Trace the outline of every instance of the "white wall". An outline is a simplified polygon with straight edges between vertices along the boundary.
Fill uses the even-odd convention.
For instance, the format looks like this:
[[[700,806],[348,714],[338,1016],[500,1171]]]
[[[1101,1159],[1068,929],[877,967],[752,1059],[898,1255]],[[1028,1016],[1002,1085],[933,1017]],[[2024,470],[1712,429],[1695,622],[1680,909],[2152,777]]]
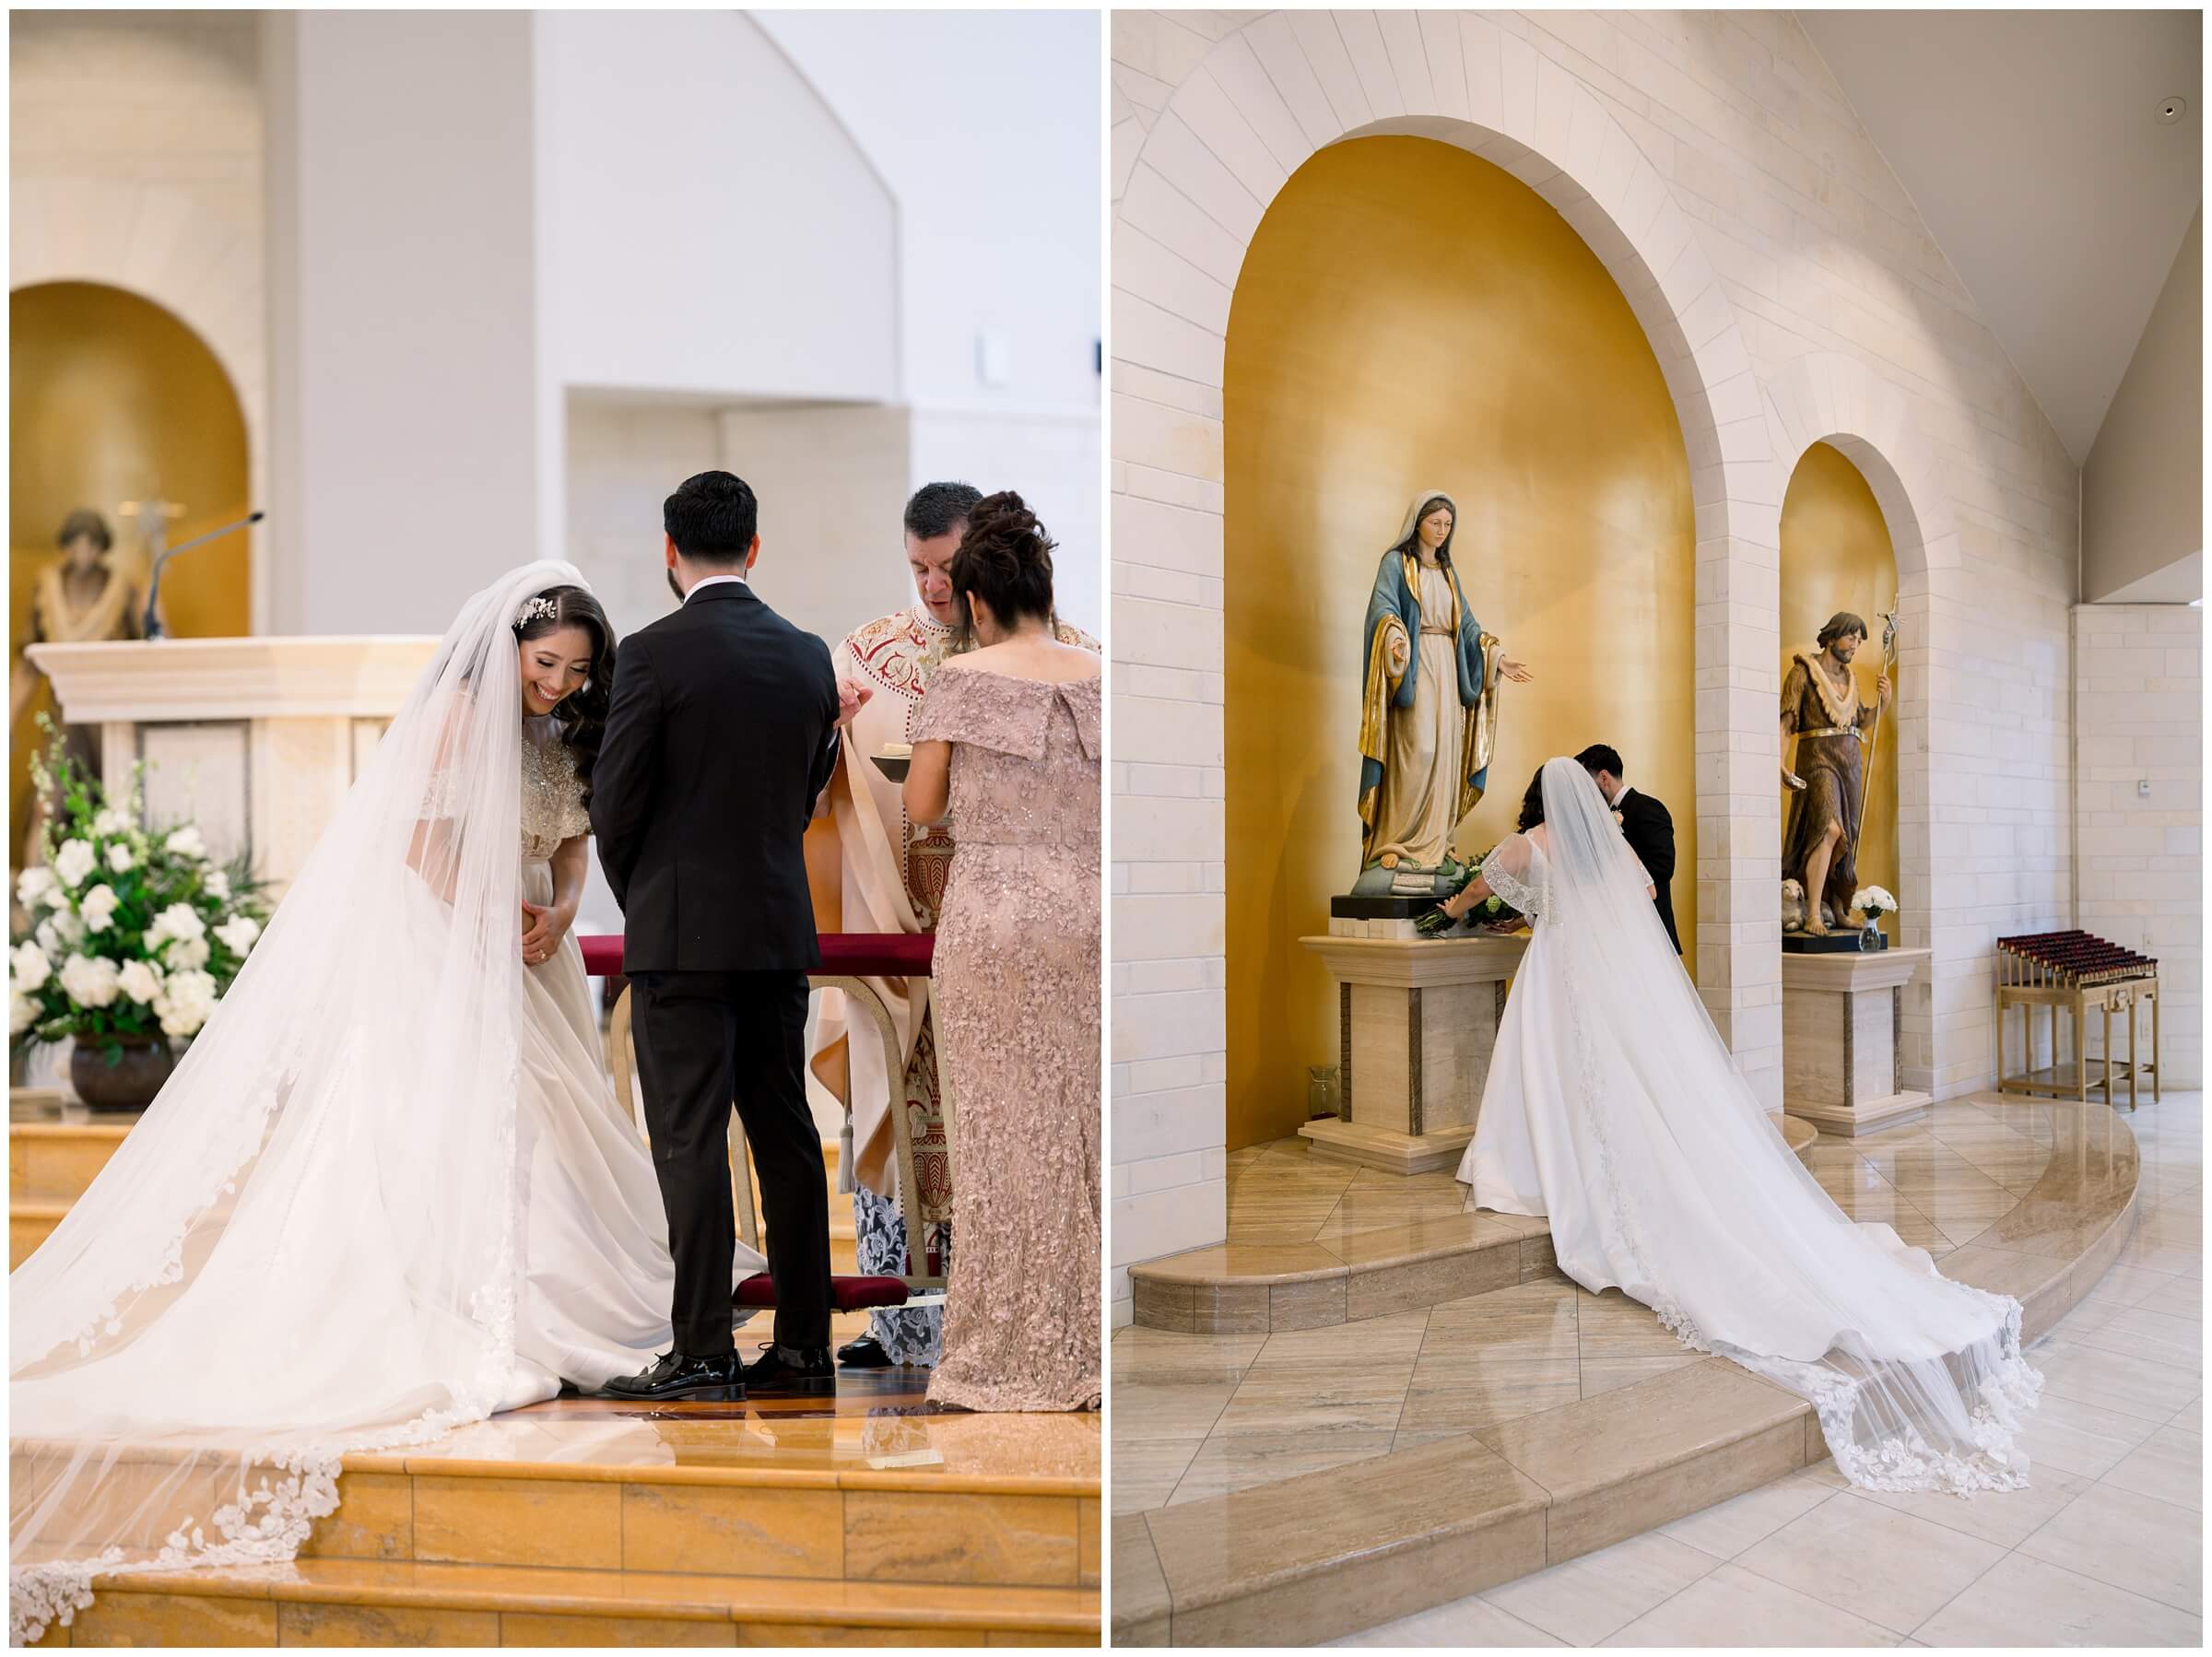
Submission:
[[[462,600],[501,570],[559,546],[558,525],[547,522],[551,468],[544,400],[558,394],[538,356],[533,26],[529,13],[306,12],[268,14],[265,21],[273,428],[283,435],[272,456],[268,627],[278,633],[441,632]]]
[[[897,212],[890,193],[850,135],[772,41],[742,12],[547,12],[536,15],[547,243],[550,370],[568,385],[752,396],[894,400],[899,386]]]
[[[2202,610],[2186,605],[2086,605],[2074,610],[2076,926],[2159,959],[2163,1004],[2160,1032],[2167,1087],[2202,1085],[2204,913],[2203,910],[2204,635]],[[2018,1064],[2018,1015],[2009,1028],[2013,1065]],[[2148,1018],[2140,1026],[2147,1057]]]
[[[1492,158],[1549,199],[1613,271],[1653,342],[1681,416],[1697,509],[1700,989],[1755,1090],[1780,1097],[1779,804],[1774,786],[1781,499],[1803,439],[1838,433],[1881,456],[1877,494],[1917,521],[1900,555],[1909,785],[1900,805],[1909,887],[1927,894],[1905,935],[1936,950],[1932,981],[1907,1012],[1914,1079],[1947,1096],[1986,1083],[1990,1067],[1991,946],[1996,934],[2064,922],[2071,911],[2067,657],[2076,579],[2078,475],[1795,20],[1787,12],[1119,12],[1112,14],[1112,218],[1143,233],[1114,241],[1114,869],[1113,1227],[1116,1316],[1127,1317],[1126,1263],[1220,1238],[1224,1222],[1221,974],[1222,359],[1230,301],[1247,245],[1288,175],[1320,145],[1374,129],[1426,133]]]
[[[754,12],[853,134],[899,198],[902,396],[912,414],[909,487],[935,479],[962,478],[985,490],[1018,488],[1062,545],[1055,573],[1062,614],[1096,633],[1103,621],[1099,342],[1100,238],[1095,183],[1100,173],[1099,20],[1096,11],[855,12]],[[986,333],[1004,340],[1004,380],[988,384],[980,370],[979,341]]]
[[[1096,413],[1018,417],[986,412],[914,412],[909,480],[915,485],[933,479],[965,479],[984,489],[1018,488],[1059,546],[1054,555],[1054,599],[1059,617],[1100,639],[1104,637],[1104,539],[1099,487],[1100,424]]]
[[[2202,207],[2192,222],[2082,472],[2082,594],[2084,601],[2098,603],[2203,549],[2203,308]]]
[[[914,603],[900,531],[909,435],[903,408],[819,406],[724,410],[718,420],[723,467],[746,478],[759,497],[761,551],[752,580],[757,593],[794,624],[822,637],[832,647],[854,628]]]

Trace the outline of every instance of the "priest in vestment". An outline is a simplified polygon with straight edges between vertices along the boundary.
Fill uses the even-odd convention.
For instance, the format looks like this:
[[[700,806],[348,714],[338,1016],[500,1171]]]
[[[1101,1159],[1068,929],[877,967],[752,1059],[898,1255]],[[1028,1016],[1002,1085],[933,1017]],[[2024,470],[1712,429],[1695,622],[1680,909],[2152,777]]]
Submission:
[[[958,824],[917,828],[905,816],[901,785],[885,776],[871,758],[888,746],[906,744],[932,668],[959,646],[961,607],[947,573],[981,491],[964,483],[931,483],[913,494],[904,514],[904,545],[919,598],[915,605],[857,628],[835,651],[835,674],[868,685],[875,693],[846,729],[829,796],[841,846],[842,926],[852,932],[934,932],[948,876]],[[841,1157],[841,1179],[853,1188],[857,1263],[863,1274],[907,1275],[907,1236],[894,1196],[898,1175],[889,1111],[902,1109],[912,1125],[919,1198],[910,1193],[906,1210],[925,1222],[916,1273],[949,1261],[949,1160],[939,1094],[933,1021],[906,980],[870,980],[891,1013],[906,1064],[903,1075],[888,1078],[882,1045],[867,1016],[848,1010],[842,993],[825,993],[817,1032],[813,1066],[827,1083],[834,1074],[834,1049],[844,1043],[851,1112],[850,1144]],[[943,1322],[938,1308],[876,1310],[867,1334],[840,1349],[847,1367],[935,1363]],[[1056,624],[1060,640],[1098,652],[1100,642],[1065,624]]]

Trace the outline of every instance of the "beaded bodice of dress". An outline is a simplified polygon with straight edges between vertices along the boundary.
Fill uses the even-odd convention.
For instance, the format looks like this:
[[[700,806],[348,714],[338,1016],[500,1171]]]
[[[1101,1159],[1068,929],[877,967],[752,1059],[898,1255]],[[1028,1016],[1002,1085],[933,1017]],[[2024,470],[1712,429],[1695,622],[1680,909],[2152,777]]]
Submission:
[[[524,721],[522,757],[520,829],[522,857],[526,861],[545,861],[566,840],[590,832],[582,783],[577,771],[572,750],[561,741],[551,719]]]

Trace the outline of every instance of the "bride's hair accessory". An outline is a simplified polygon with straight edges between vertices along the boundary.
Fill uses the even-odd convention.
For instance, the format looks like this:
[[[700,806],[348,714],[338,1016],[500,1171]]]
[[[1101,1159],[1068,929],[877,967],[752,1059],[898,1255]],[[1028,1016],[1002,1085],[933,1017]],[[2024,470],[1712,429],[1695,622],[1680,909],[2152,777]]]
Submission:
[[[559,608],[557,601],[550,596],[539,594],[526,601],[515,616],[513,625],[518,630],[527,626],[535,620],[554,621],[558,619]]]

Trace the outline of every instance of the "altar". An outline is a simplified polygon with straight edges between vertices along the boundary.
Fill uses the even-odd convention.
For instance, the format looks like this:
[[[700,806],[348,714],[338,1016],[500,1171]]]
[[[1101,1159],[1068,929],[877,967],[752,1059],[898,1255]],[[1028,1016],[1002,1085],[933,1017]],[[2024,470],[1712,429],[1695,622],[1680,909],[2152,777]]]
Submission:
[[[28,657],[51,680],[64,721],[101,730],[103,782],[118,799],[128,789],[133,765],[145,762],[145,810],[148,825],[194,820],[218,859],[246,854],[253,873],[278,898],[297,873],[432,654],[439,640],[428,636],[312,636],[187,639],[32,645]]]

